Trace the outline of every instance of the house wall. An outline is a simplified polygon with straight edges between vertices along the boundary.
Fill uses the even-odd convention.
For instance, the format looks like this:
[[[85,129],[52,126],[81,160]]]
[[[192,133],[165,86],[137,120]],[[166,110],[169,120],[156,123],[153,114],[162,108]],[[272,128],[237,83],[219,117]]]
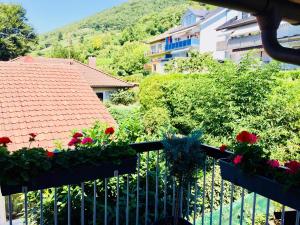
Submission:
[[[218,37],[219,33],[220,32],[215,29],[220,26],[237,15],[238,13],[237,11],[224,9],[212,17],[201,23],[200,28],[200,44],[199,48],[201,53],[205,53],[209,52],[212,53],[214,58],[220,60],[224,60],[225,54],[225,52],[217,52],[217,42],[220,41]]]
[[[93,89],[96,94],[99,93],[103,93],[103,101],[107,101],[110,100],[110,95],[115,92],[122,89],[123,88],[93,88]]]
[[[5,197],[2,196],[0,192],[0,224],[2,225],[6,224],[6,212],[5,201]]]

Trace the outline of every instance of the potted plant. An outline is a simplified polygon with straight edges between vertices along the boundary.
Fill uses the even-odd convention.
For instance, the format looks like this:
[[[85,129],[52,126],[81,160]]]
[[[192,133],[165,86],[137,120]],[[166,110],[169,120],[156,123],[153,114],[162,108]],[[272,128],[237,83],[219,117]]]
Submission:
[[[137,157],[135,152],[127,143],[123,143],[113,139],[112,136],[114,132],[114,128],[108,128],[103,131],[107,145],[101,141],[101,145],[97,144],[92,138],[86,136],[82,133],[77,132],[73,134],[72,138],[69,144],[69,149],[65,150],[52,152],[41,148],[24,148],[14,152],[7,151],[7,140],[4,144],[0,137],[0,167],[2,168],[0,172],[0,182],[2,195],[8,195],[23,192],[23,187],[27,187],[27,191],[31,191],[72,184],[79,184],[86,181],[104,178],[112,177],[116,175],[131,173],[135,173]],[[35,138],[30,135],[30,144]]]
[[[299,202],[300,196],[300,162],[294,161],[286,162],[282,167],[279,161],[270,159],[270,154],[265,152],[259,144],[259,137],[252,133],[245,131],[240,132],[236,137],[237,143],[231,148],[235,150],[234,156],[224,160],[220,160],[221,174],[223,179],[227,180],[237,185],[259,194],[282,204],[298,210],[300,210],[300,206]]]
[[[186,188],[189,183],[196,182],[197,174],[197,168],[203,167],[206,159],[206,155],[204,151],[201,151],[202,142],[201,141],[202,133],[198,131],[194,131],[189,136],[179,137],[181,136],[171,135],[167,136],[163,141],[164,150],[167,163],[167,169],[170,175],[174,177],[177,185],[177,190],[181,190]],[[180,194],[181,191],[177,191],[175,205],[175,213],[174,217],[165,218],[155,223],[157,225],[189,225],[190,223],[182,218],[180,218],[179,211],[180,211],[179,206],[182,196]]]

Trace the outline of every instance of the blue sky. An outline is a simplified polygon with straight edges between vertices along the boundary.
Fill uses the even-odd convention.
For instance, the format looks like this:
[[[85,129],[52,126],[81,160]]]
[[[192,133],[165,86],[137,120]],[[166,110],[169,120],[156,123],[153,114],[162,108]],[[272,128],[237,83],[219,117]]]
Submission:
[[[77,21],[85,17],[92,15],[105,9],[110,8],[117,5],[127,1],[128,0],[0,0],[0,3],[6,2],[11,3],[18,3],[22,5],[27,11],[27,18],[29,19],[29,23],[33,26],[38,33],[43,33],[73,22]]]

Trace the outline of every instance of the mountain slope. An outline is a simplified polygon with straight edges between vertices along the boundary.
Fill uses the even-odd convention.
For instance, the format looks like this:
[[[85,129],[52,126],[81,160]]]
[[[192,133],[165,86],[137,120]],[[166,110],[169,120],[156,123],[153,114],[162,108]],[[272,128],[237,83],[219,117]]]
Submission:
[[[136,74],[145,74],[143,65],[149,61],[145,54],[149,47],[145,45],[145,41],[153,36],[160,34],[172,27],[180,23],[183,12],[189,7],[197,8],[199,7],[208,7],[188,0],[131,0],[120,5],[104,11],[75,23],[66,26],[40,36],[39,45],[33,54],[64,58],[71,57],[86,63],[88,56],[93,56],[97,57],[97,65],[102,69],[113,74],[125,76]]]
[[[100,33],[111,31],[120,31],[135,24],[139,19],[146,15],[157,12],[160,12],[169,7],[183,7],[187,8],[192,3],[188,0],[129,0],[129,1],[120,5],[104,11],[98,13],[85,19],[44,34],[40,36],[40,43],[43,47],[47,47],[52,44],[56,41],[60,41],[63,39],[73,38]]]

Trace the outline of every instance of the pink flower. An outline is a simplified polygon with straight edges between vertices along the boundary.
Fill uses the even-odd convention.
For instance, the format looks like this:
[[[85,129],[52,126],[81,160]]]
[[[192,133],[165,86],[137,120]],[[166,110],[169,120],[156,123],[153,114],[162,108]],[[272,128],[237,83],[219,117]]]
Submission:
[[[223,144],[224,145],[221,145],[219,149],[220,149],[221,152],[225,152],[226,148],[227,150],[227,145]]]
[[[115,132],[113,127],[110,127],[105,130],[105,134],[108,134],[106,135],[110,134],[111,135]]]
[[[76,138],[72,138],[70,142],[69,141],[68,146],[73,146],[78,144],[82,141],[80,139]]]
[[[290,161],[286,163],[285,164],[285,168],[286,166],[288,168],[287,172],[291,174],[295,174],[299,172],[300,172],[300,162],[294,161]]]
[[[267,163],[271,168],[276,168],[280,167],[280,164],[278,160],[268,160]]]
[[[258,141],[258,136],[257,136],[254,134],[247,131],[243,131],[236,136],[236,140],[241,143],[245,143],[254,144]]]
[[[72,137],[77,139],[84,136],[83,135],[83,134],[79,132],[76,132]]]
[[[87,137],[83,139],[81,143],[81,144],[85,145],[88,144],[92,144],[93,143],[93,139],[89,137]]]
[[[236,165],[240,164],[242,162],[243,156],[244,155],[236,155],[234,159],[233,158],[233,163]]]

